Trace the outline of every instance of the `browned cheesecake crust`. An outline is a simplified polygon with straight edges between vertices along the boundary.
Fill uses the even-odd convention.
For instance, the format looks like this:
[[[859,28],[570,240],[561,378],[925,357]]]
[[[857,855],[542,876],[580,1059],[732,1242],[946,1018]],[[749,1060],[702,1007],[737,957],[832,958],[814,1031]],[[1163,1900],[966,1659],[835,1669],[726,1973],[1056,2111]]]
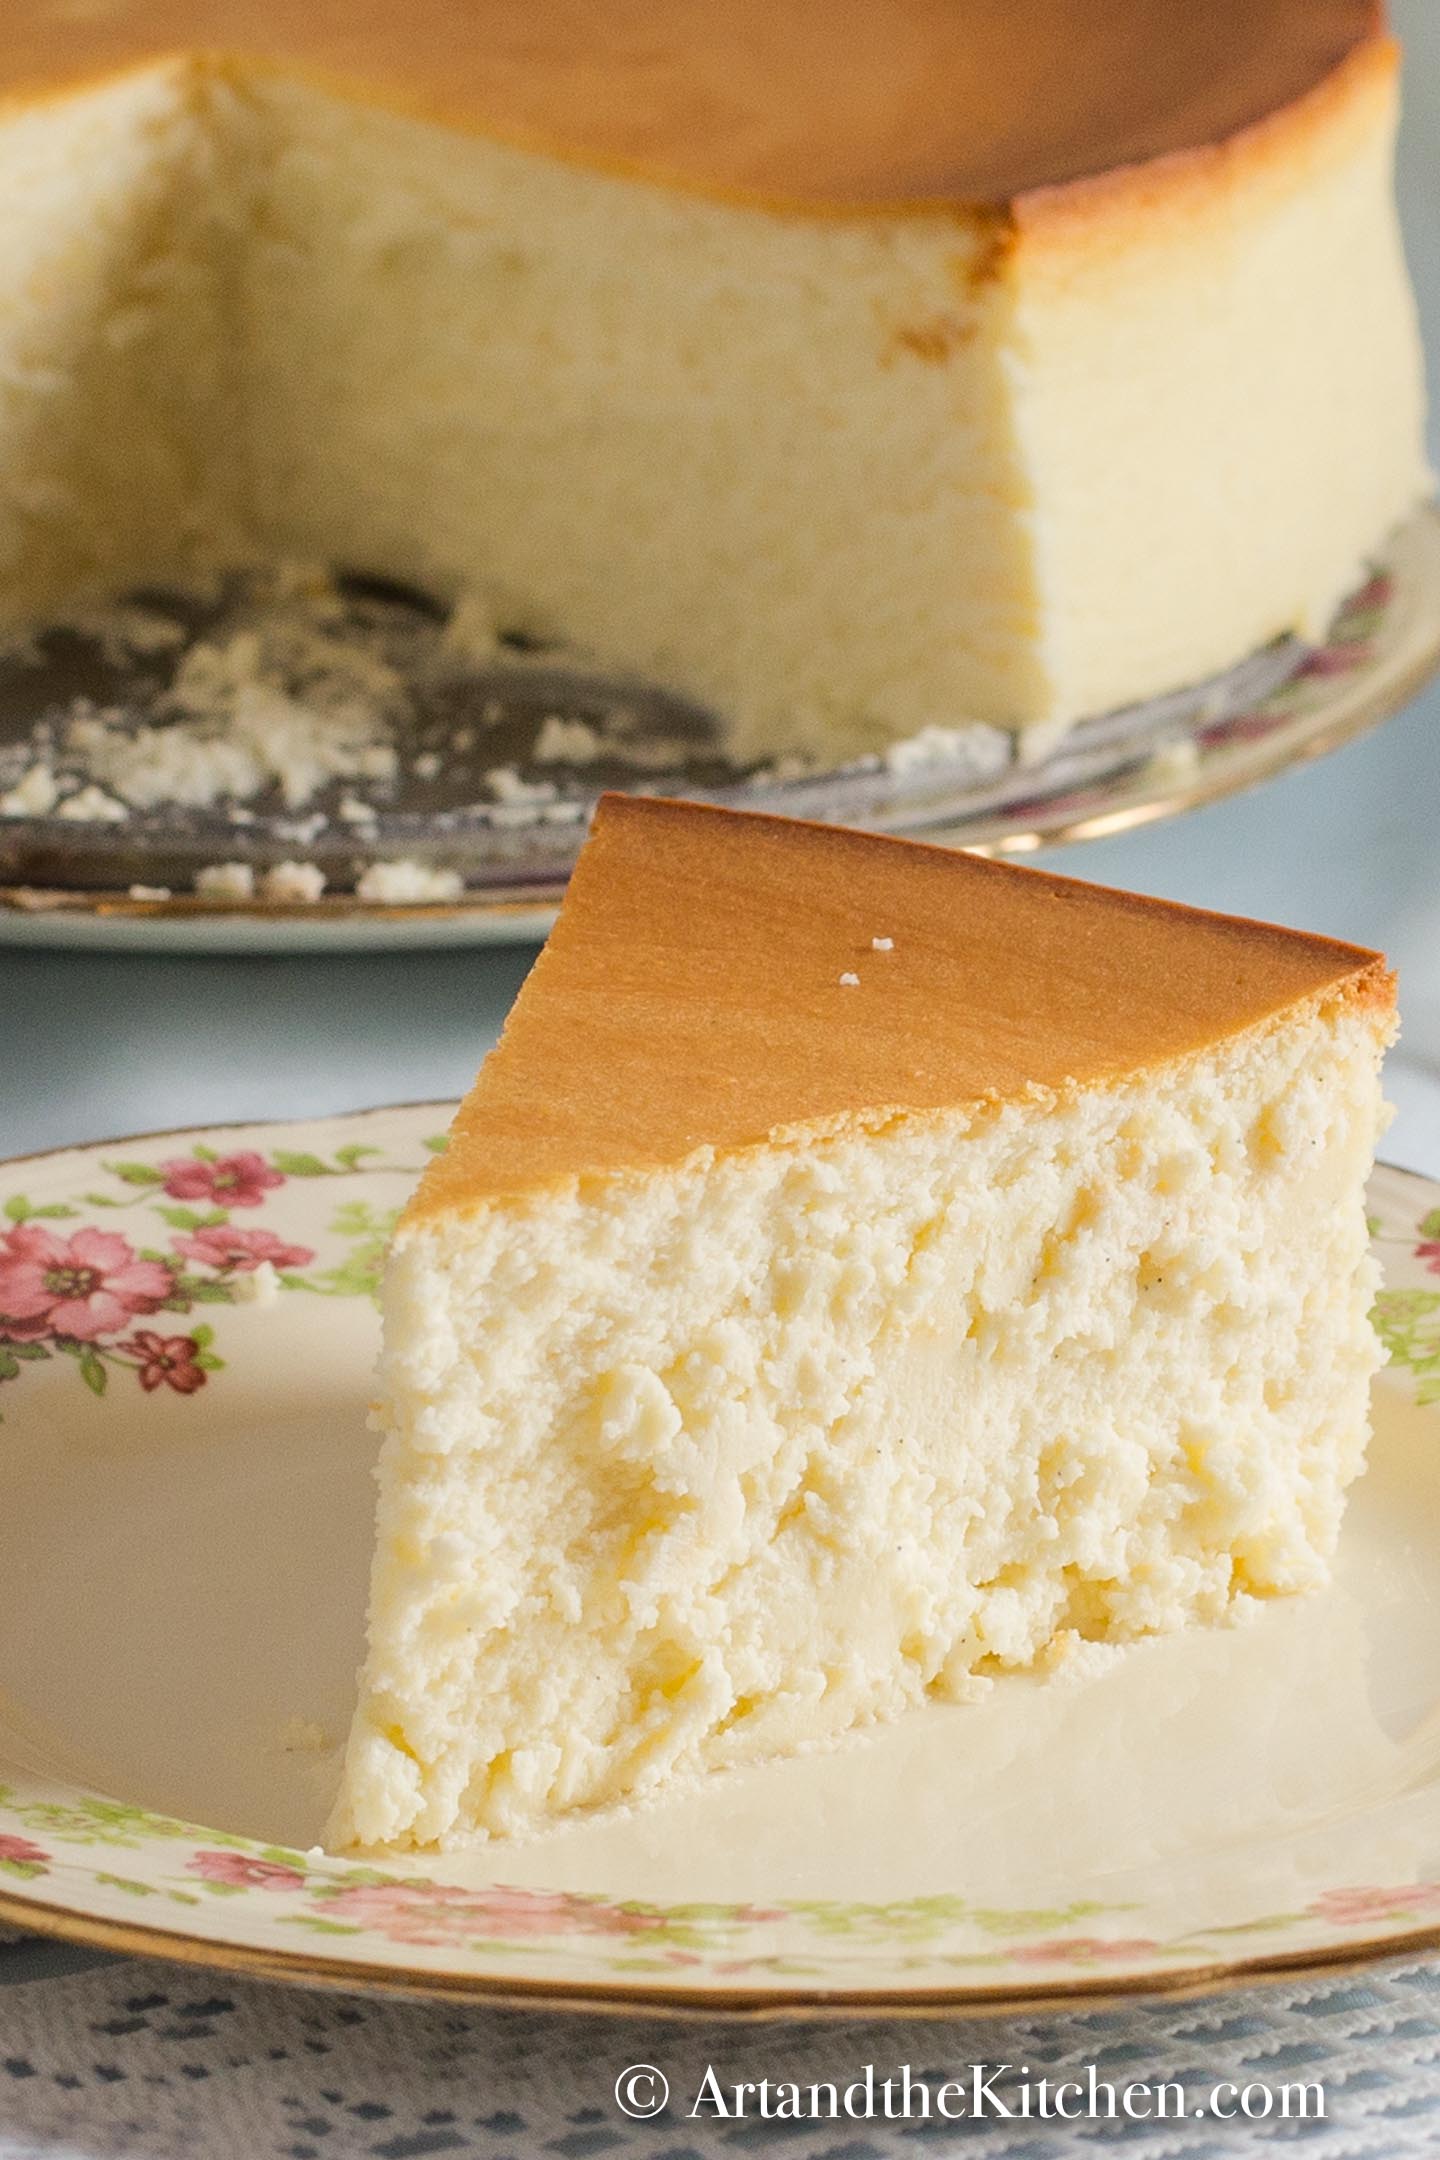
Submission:
[[[1214,158],[1237,136],[1363,67],[1394,65],[1379,0],[855,0],[429,0],[88,0],[11,0],[0,36],[0,97],[33,97],[169,56],[202,55],[296,69],[353,93],[537,150],[711,194],[819,210],[992,205],[1184,152]]]
[[[453,1130],[407,1213],[411,1223],[539,1186],[678,1163],[705,1146],[722,1153],[762,1143],[775,1134],[1004,1101],[1142,1074],[1241,1034],[1313,1000],[1393,1005],[1394,983],[1380,957],[1361,948],[974,857],[954,850],[795,821],[661,801],[605,796],[557,926]]]

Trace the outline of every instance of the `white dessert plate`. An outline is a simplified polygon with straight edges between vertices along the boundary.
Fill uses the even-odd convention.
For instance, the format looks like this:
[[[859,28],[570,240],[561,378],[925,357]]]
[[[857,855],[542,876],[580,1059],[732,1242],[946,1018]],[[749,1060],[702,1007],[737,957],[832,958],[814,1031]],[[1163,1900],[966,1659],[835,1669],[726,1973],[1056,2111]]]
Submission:
[[[24,1313],[0,1359],[0,1919],[95,1944],[307,1982],[575,2006],[765,2015],[997,2008],[1135,1991],[1194,1990],[1440,1945],[1440,1185],[1382,1168],[1373,1185],[1374,1232],[1387,1276],[1378,1314],[1392,1363],[1375,1385],[1372,1465],[1354,1493],[1332,1588],[1268,1606],[1251,1625],[1139,1644],[1087,1675],[1002,1679],[979,1705],[929,1710],[828,1753],[727,1777],[638,1811],[455,1857],[368,1862],[316,1850],[360,1655],[375,1443],[364,1422],[377,1325],[372,1293],[386,1226],[447,1124],[448,1106],[430,1104],[291,1125],[175,1133],[34,1157],[0,1166],[0,1307]],[[265,1259],[279,1276],[273,1298],[246,1297]]]
[[[1019,764],[1007,738],[987,727],[936,728],[888,754],[829,769],[735,771],[715,751],[713,718],[646,685],[617,683],[533,653],[445,687],[415,738],[432,746],[377,803],[364,840],[334,807],[346,791],[336,782],[316,818],[300,821],[272,806],[234,825],[224,805],[188,813],[169,805],[113,823],[69,816],[0,816],[0,944],[162,951],[281,952],[510,943],[541,938],[550,924],[599,788],[624,785],[1004,853],[1109,835],[1213,801],[1334,748],[1403,707],[1440,660],[1440,510],[1430,505],[1402,526],[1316,648],[1283,638],[1207,684],[1083,722],[1044,761]],[[154,718],[146,703],[164,689],[154,656],[143,649],[127,676],[103,639],[94,651],[65,634],[47,669],[0,668],[0,773],[52,691],[61,706],[80,684],[89,702]],[[239,860],[256,874],[298,855],[329,879],[319,900],[195,898],[191,883],[202,865]],[[360,899],[353,888],[362,868],[378,860],[403,861],[465,881],[460,898],[400,903]],[[361,591],[356,604],[397,617],[402,650],[436,635],[421,603]],[[590,746],[580,764],[537,762],[541,732],[557,712]],[[512,785],[503,800],[477,800],[502,764]]]

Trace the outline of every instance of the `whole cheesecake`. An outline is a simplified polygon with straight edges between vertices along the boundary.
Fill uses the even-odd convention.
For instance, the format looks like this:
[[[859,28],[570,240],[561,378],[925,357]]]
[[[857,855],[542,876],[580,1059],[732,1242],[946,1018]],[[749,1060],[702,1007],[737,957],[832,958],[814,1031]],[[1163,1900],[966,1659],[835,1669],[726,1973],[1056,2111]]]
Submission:
[[[1326,1579],[1348,1485],[1362,1466],[1376,1344],[1364,1190],[1382,1114],[1377,1068],[1394,1026],[1394,981],[1373,953],[911,843],[714,809],[605,797],[548,944],[453,1129],[400,1222],[387,1268],[378,1415],[385,1434],[366,1664],[331,1839],[417,1848],[535,1829],[575,1808],[625,1802],[700,1773],[808,1748],[929,1701],[966,1699],[989,1674],[1244,1611]]]
[[[296,554],[482,601],[498,627],[568,641],[606,668],[637,672],[714,707],[743,758],[786,749],[833,757],[972,716],[1022,732],[1035,752],[1079,717],[1208,677],[1283,631],[1317,632],[1389,530],[1424,494],[1419,353],[1390,194],[1397,56],[1372,0],[787,0],[88,0],[11,0],[0,45],[0,607],[12,617],[259,552]]]

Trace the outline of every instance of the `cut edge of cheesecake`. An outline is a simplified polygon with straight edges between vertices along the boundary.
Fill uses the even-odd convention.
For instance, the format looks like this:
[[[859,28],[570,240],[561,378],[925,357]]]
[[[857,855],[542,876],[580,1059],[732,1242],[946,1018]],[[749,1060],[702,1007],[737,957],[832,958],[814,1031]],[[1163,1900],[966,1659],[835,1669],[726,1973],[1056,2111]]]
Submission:
[[[1395,979],[1382,955],[1350,944],[1089,883],[922,842],[677,801],[608,794],[602,798],[556,924],[451,1131],[401,1216],[401,1238],[452,1217],[548,1191],[827,1134],[870,1132],[899,1120],[1062,1099],[1076,1090],[1163,1068],[1291,1015],[1302,1003],[1394,1007]],[[779,948],[773,933],[787,892],[796,896],[793,935]]]
[[[199,29],[185,0],[99,0],[70,38],[54,22],[55,0],[23,0],[0,69],[8,184],[18,203],[5,275],[16,301],[0,360],[10,386],[0,487],[0,614],[22,626],[74,605],[254,559],[334,560],[454,602],[473,592],[498,623],[687,695],[719,717],[738,765],[793,751],[829,766],[939,725],[978,720],[1014,733],[1037,758],[1080,718],[1205,681],[1283,634],[1318,640],[1388,534],[1426,496],[1418,345],[1390,189],[1396,50],[1375,0],[1263,0],[1255,45],[1178,0],[1106,12],[1103,36],[1143,45],[1162,19],[1242,75],[1237,103],[1209,125],[1206,93],[1123,146],[1093,49],[1094,89],[1069,100],[1069,163],[962,171],[964,83],[987,78],[952,26],[970,13],[907,0],[873,11],[872,43],[892,19],[949,38],[957,70],[928,76],[908,49],[896,63],[935,161],[929,195],[894,166],[826,162],[850,137],[762,104],[754,188],[671,168],[665,113],[629,160],[558,126],[520,136],[482,106],[483,27],[521,20],[524,0],[427,0],[419,38],[457,109],[428,105],[380,6],[298,12],[288,0],[208,0]],[[716,83],[717,55],[690,55],[683,9],[667,55],[675,84]],[[1055,71],[1043,7],[1030,19],[1024,66]],[[535,352],[555,357],[554,395],[535,399]],[[1274,74],[1289,24],[1300,75]],[[446,21],[470,28],[441,68]],[[1004,0],[976,3],[993,41]]]

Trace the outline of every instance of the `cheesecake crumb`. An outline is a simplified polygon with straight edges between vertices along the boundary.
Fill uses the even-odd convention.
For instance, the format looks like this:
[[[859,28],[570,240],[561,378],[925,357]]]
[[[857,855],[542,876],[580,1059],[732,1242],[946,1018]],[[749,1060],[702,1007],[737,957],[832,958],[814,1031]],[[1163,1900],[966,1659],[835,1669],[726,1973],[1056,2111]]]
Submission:
[[[308,847],[330,823],[325,813],[315,812],[302,819],[275,821],[272,829],[278,838]]]
[[[841,972],[838,979],[841,986],[850,987],[858,987],[860,983],[859,975],[851,971]]]
[[[184,625],[173,616],[147,606],[122,600],[70,612],[57,618],[51,627],[96,643],[108,665],[122,666],[134,657],[153,656],[183,646],[186,636]]]
[[[553,801],[558,791],[554,784],[547,781],[533,782],[525,781],[513,765],[491,768],[486,774],[486,782],[496,802],[506,806],[530,806]]]
[[[879,952],[888,952],[894,949],[894,939],[888,936],[876,936],[871,939],[872,950]]]
[[[1013,739],[1001,730],[981,721],[958,726],[928,725],[910,737],[888,745],[880,760],[887,773],[898,779],[925,773],[936,765],[955,765],[958,774],[975,784],[997,777],[1013,762]]]
[[[543,721],[531,754],[535,763],[563,762],[580,765],[593,762],[601,753],[602,743],[598,732],[585,721],[551,714]]]
[[[0,796],[0,816],[44,816],[52,810],[59,797],[59,785],[51,768],[42,761],[29,766],[15,786]]]
[[[253,1304],[266,1309],[275,1303],[280,1289],[279,1277],[272,1262],[263,1259],[252,1270],[236,1273],[231,1280],[231,1297],[234,1302]]]
[[[152,703],[159,724],[136,724],[134,712],[121,707],[99,710],[84,697],[72,702],[61,742],[66,756],[115,792],[129,809],[151,810],[163,804],[195,809],[276,789],[288,810],[302,809],[323,785],[337,778],[392,780],[398,763],[392,734],[411,709],[406,677],[380,626],[348,622],[342,593],[322,570],[284,564],[253,575],[240,623],[219,626],[183,651],[168,687]],[[87,635],[135,654],[184,641],[184,627],[121,608],[86,622]]]
[[[131,900],[145,902],[159,902],[168,901],[172,896],[172,889],[167,886],[153,886],[142,884],[131,884],[128,889],[128,896]]]
[[[315,864],[286,861],[265,870],[260,881],[260,893],[268,901],[310,903],[319,900],[326,886],[325,874]]]
[[[254,892],[254,871],[249,864],[233,862],[203,866],[196,874],[193,883],[194,892],[199,897],[212,900],[238,901],[252,899]]]
[[[434,869],[410,859],[374,863],[363,872],[355,885],[356,897],[363,901],[382,904],[454,901],[463,893],[463,879],[457,871],[445,869]]]
[[[127,806],[92,783],[61,802],[55,814],[61,818],[78,822],[101,823],[125,822],[129,814]]]

